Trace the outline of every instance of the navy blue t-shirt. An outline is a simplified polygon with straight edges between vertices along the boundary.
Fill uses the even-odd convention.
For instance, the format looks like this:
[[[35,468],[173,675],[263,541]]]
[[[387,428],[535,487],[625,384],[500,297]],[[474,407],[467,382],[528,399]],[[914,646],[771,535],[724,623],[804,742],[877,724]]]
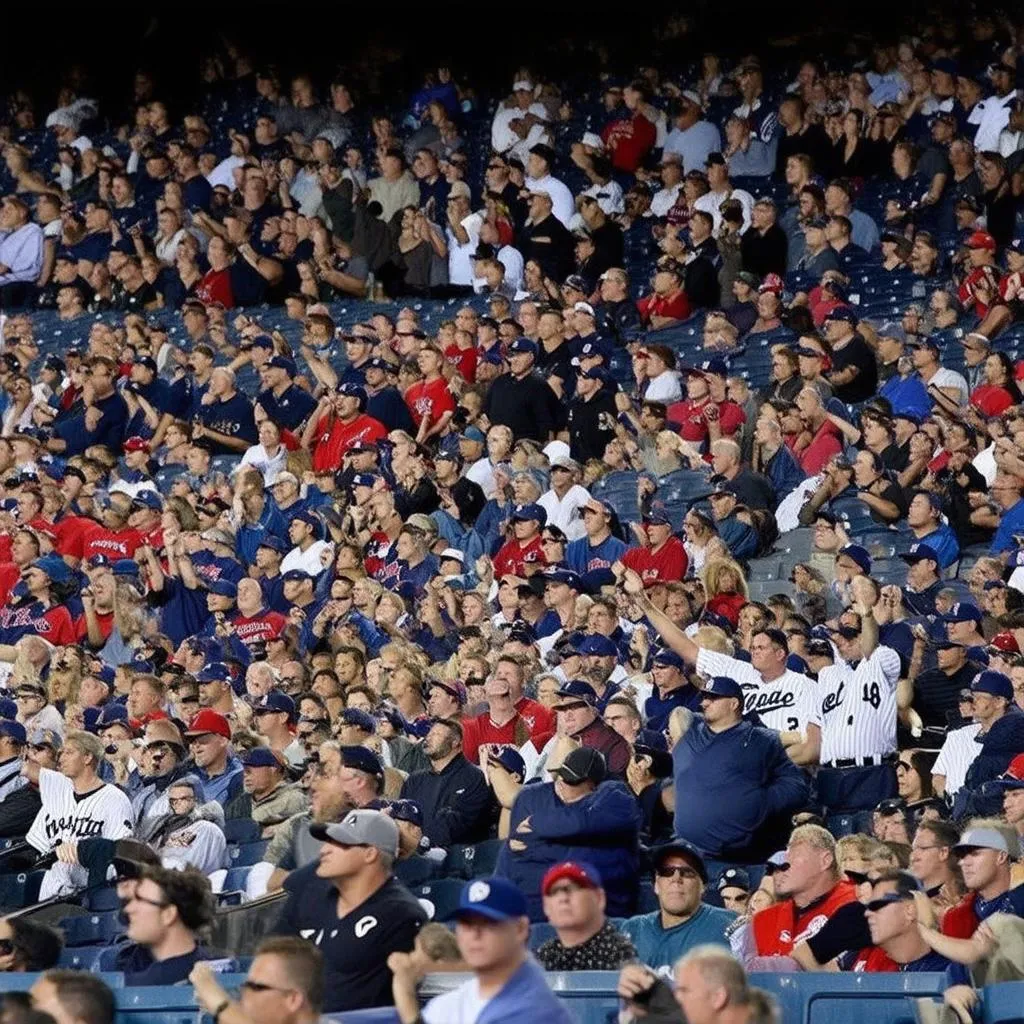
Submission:
[[[250,400],[240,392],[236,392],[228,401],[219,400],[209,405],[200,405],[196,408],[195,416],[202,424],[219,433],[254,444],[258,442],[258,429],[256,425]],[[221,445],[220,451],[227,452],[232,450]]]
[[[317,406],[316,400],[305,389],[293,384],[279,396],[275,396],[271,388],[260,392],[257,399],[270,420],[279,426],[292,431],[297,430],[307,419]]]
[[[196,175],[182,184],[184,207],[190,211],[201,210],[205,211],[209,209],[212,193],[212,187],[207,179],[201,174]]]
[[[187,980],[194,964],[201,960],[209,959],[209,955],[198,945],[189,953],[156,962],[147,948],[133,943],[123,948],[117,957],[116,970],[124,972],[126,985],[134,986],[153,985],[173,985]]]

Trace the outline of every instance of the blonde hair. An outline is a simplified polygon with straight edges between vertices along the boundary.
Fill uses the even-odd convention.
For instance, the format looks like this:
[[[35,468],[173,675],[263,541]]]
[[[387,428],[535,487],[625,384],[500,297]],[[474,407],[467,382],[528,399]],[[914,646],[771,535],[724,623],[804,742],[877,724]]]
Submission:
[[[857,857],[867,860],[871,859],[878,844],[877,840],[867,834],[857,833],[844,836],[835,843],[835,852],[837,863],[843,861],[849,857]]]
[[[837,876],[839,872],[837,854],[836,840],[828,830],[821,826],[809,823],[799,826],[792,831],[789,840],[788,846],[800,844],[828,853],[832,859],[832,873]]]
[[[701,576],[707,601],[720,593],[720,580],[727,571],[731,571],[735,576],[738,582],[738,590],[744,597],[748,597],[749,593],[745,576],[739,564],[731,558],[720,557],[709,559],[705,564]]]
[[[735,649],[733,644],[724,630],[716,626],[705,625],[699,627],[695,633],[694,640],[698,647],[706,649],[731,656]]]
[[[422,926],[417,935],[416,942],[426,956],[433,962],[449,962],[461,960],[461,955],[453,933],[447,927],[437,922],[428,922]]]

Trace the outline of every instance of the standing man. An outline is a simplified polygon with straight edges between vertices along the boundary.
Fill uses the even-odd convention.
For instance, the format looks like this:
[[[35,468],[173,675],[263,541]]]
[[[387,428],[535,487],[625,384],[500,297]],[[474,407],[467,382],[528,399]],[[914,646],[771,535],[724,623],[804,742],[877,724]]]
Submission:
[[[75,891],[87,885],[88,873],[78,862],[77,847],[79,840],[93,838],[120,839],[132,835],[134,818],[131,804],[125,793],[116,786],[103,783],[98,774],[104,751],[102,742],[98,737],[83,731],[73,731],[68,733],[60,755],[60,772],[40,767],[35,761],[26,759],[22,770],[29,782],[39,787],[42,805],[26,837],[28,844],[41,854],[56,853],[57,860],[46,872],[40,890],[40,899]]]
[[[378,810],[352,810],[340,823],[312,825],[309,833],[323,842],[317,861],[290,874],[283,885],[289,896],[274,932],[308,938],[324,955],[323,1008],[328,1014],[391,1004],[391,973],[387,960],[392,953],[411,951],[416,935],[428,916],[421,905],[396,879],[391,871],[399,849],[399,828],[393,820]]]

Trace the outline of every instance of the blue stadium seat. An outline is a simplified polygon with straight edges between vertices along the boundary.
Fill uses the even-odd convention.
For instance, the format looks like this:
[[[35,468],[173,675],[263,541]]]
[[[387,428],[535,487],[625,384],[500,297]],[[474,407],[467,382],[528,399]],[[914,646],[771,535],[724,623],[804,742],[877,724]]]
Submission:
[[[554,926],[547,922],[531,923],[530,930],[529,947],[531,951],[535,952],[542,944],[555,937],[556,933]]]
[[[224,832],[228,843],[244,843],[253,842],[262,838],[260,826],[250,818],[228,819],[225,823]]]
[[[117,911],[63,918],[58,925],[63,930],[66,947],[79,947],[110,943],[125,931],[126,927]]]
[[[981,1003],[981,1024],[1022,1024],[1024,1020],[1024,982],[1006,982],[987,986],[983,989]]]
[[[394,866],[395,875],[403,884],[409,887],[425,884],[430,881],[444,876],[444,862],[438,862],[426,857],[415,857],[397,861]]]
[[[34,872],[0,875],[0,908],[20,909],[37,901],[41,882],[45,872],[40,870]]]
[[[93,912],[106,912],[120,909],[120,901],[114,886],[108,886],[93,891],[87,894],[84,901],[84,905]]]
[[[57,965],[59,967],[87,971],[94,973],[100,970],[105,947],[97,946],[83,946],[79,947],[65,947],[61,952]]]
[[[412,888],[412,892],[428,912],[431,920],[444,921],[458,907],[460,893],[465,883],[461,880],[447,878],[441,879]]]
[[[446,876],[468,879],[486,876],[492,874],[496,865],[497,860],[505,840],[493,839],[474,844],[458,845],[451,847],[444,868]]]
[[[251,871],[251,866],[236,866],[228,870],[225,877],[222,892],[226,893],[235,892],[242,892],[246,891],[248,877]]]
[[[230,867],[235,868],[248,867],[261,862],[270,840],[261,840],[252,842],[247,842],[227,848]]]
[[[341,1024],[400,1024],[400,1018],[397,1012],[392,1008],[375,1008],[352,1011],[347,1011],[342,1015],[326,1015],[331,1019],[337,1021]]]

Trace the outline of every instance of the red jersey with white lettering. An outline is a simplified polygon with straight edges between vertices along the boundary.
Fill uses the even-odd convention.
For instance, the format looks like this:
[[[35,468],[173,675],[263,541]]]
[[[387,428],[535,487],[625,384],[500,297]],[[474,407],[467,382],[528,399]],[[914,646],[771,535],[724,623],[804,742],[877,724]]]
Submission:
[[[793,900],[788,899],[757,912],[752,919],[752,927],[758,955],[789,955],[797,944],[814,936],[840,907],[856,900],[855,886],[850,882],[843,881],[837,884],[823,897],[812,902],[808,907],[798,911]]]
[[[526,566],[543,566],[547,563],[543,553],[540,535],[536,535],[526,545],[522,545],[515,539],[509,540],[503,545],[495,556],[493,562],[496,580],[508,574],[523,577],[525,573]]]
[[[708,424],[703,411],[711,404],[709,400],[694,401],[687,399],[668,406],[667,419],[670,424],[679,424],[680,437],[698,444],[708,439]],[[717,402],[719,413],[718,418],[722,437],[729,437],[735,434],[746,420],[745,414],[739,406],[730,401]]]
[[[670,536],[657,552],[648,547],[636,547],[628,549],[621,558],[623,564],[637,572],[643,581],[646,588],[661,582],[680,581],[685,574],[688,566],[688,558],[683,543],[676,537]]]
[[[478,359],[478,350],[472,346],[463,350],[456,344],[451,344],[444,351],[445,357],[454,364],[461,376],[469,383],[474,383],[476,378],[476,371]]]
[[[404,399],[415,424],[418,429],[425,417],[430,425],[435,425],[445,412],[454,412],[456,403],[445,379],[441,377],[431,381],[422,380],[413,385],[405,392]]]
[[[540,703],[528,697],[523,696],[515,705],[516,710],[520,717],[525,720],[531,730],[554,733],[556,724],[554,712]]]
[[[87,532],[84,544],[83,556],[86,560],[98,555],[103,555],[112,560],[129,559],[133,558],[136,550],[143,542],[142,535],[133,528],[127,527],[119,531],[113,531],[94,523],[92,531]]]
[[[254,617],[237,616],[230,620],[238,639],[248,648],[252,648],[280,635],[287,624],[287,618],[280,613],[270,610],[265,610]]]
[[[347,424],[330,415],[322,417],[316,425],[312,458],[314,471],[335,470],[340,468],[344,454],[357,441],[375,442],[387,437],[387,429],[376,419],[363,413]]]
[[[517,714],[508,723],[498,726],[491,719],[489,713],[463,720],[463,752],[467,759],[476,764],[479,759],[479,749],[482,744],[491,744],[520,747],[529,740],[533,740],[536,749],[541,750],[554,733],[553,729],[546,730],[541,727],[531,728],[526,719]]]
[[[44,610],[40,602],[34,601],[26,605],[16,608],[4,607],[0,609],[0,634],[9,630],[22,636],[28,634],[38,635],[57,647],[76,643],[75,631],[68,609],[62,605],[57,605]],[[8,636],[3,642],[12,644],[21,637]]]

